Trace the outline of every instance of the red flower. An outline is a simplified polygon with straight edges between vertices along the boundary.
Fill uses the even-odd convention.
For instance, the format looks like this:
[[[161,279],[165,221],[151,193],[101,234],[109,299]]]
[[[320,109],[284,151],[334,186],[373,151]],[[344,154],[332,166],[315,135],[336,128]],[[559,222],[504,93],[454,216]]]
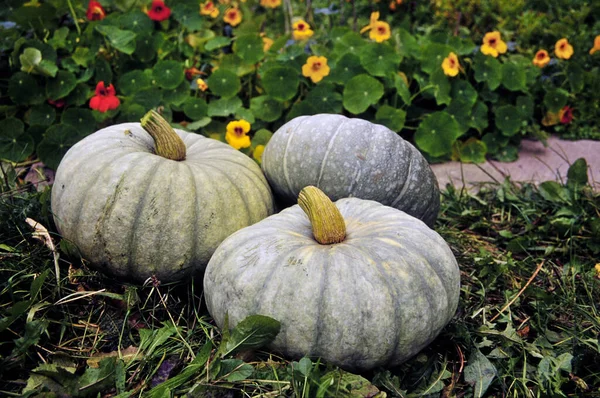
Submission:
[[[162,21],[168,19],[171,13],[171,10],[165,4],[163,0],[153,0],[152,3],[151,8],[148,12],[148,16],[155,21]]]
[[[559,112],[560,123],[563,124],[568,124],[572,122],[573,118],[572,108],[568,106],[564,106]]]
[[[105,11],[99,2],[93,0],[89,0],[88,6],[86,14],[87,19],[91,21],[101,20],[105,18],[106,13]]]
[[[105,112],[112,109],[116,109],[120,104],[120,100],[116,96],[116,92],[113,85],[111,83],[107,88],[102,80],[97,85],[95,91],[95,96],[92,97],[90,101],[90,108],[97,110],[104,113]]]
[[[185,69],[185,76],[187,80],[191,80],[196,76],[201,75],[205,75],[205,73],[195,67],[190,67],[192,68]]]

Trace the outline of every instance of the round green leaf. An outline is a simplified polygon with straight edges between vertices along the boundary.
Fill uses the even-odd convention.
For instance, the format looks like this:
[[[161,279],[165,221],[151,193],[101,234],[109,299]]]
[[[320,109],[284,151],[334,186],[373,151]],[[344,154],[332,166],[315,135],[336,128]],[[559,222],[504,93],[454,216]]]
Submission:
[[[251,124],[251,125],[255,123],[256,120],[253,112],[249,109],[244,108],[240,107],[234,115],[235,119],[239,120],[241,119],[245,120]]]
[[[362,66],[373,76],[387,76],[395,73],[397,70],[401,60],[400,56],[393,47],[385,43],[370,43],[360,50],[360,61]]]
[[[383,84],[376,79],[366,74],[362,74],[356,76],[349,80],[344,88],[343,95],[343,104],[345,109],[354,114],[358,114],[367,110],[369,106],[376,103],[383,96],[384,90]]]
[[[471,103],[467,102],[462,98],[458,97],[460,98],[453,99],[449,106],[444,110],[448,113],[455,118],[458,123],[460,129],[460,133],[463,134],[467,132],[470,127],[471,121],[472,106]]]
[[[433,85],[433,94],[435,98],[437,105],[450,104],[452,100],[450,94],[452,86],[448,76],[446,76],[441,68],[434,71],[430,76],[430,84]]]
[[[421,123],[416,131],[414,139],[418,147],[432,156],[438,157],[450,153],[454,142],[460,135],[460,129],[457,121],[449,114],[445,112],[434,112],[426,117]]]
[[[250,109],[258,119],[268,122],[273,122],[280,118],[283,110],[283,105],[279,102],[268,96],[264,95],[262,96],[255,97],[250,100]]]
[[[173,18],[189,31],[197,31],[202,29],[204,25],[205,17],[199,14],[198,9],[198,4],[191,3],[181,3],[174,5],[171,9]]]
[[[342,112],[342,95],[335,90],[335,86],[331,83],[321,83],[310,91],[306,97],[306,100],[310,102],[318,108],[320,109],[321,113],[330,113],[337,114]]]
[[[250,64],[255,64],[259,62],[264,56],[263,46],[263,42],[261,38],[258,34],[246,34],[240,36],[234,41],[233,45],[233,49],[234,53],[244,60],[245,63]]]
[[[496,133],[486,133],[482,138],[482,140],[486,145],[489,154],[497,154],[503,148],[507,145],[509,141],[509,137]]]
[[[0,134],[0,159],[6,159],[14,162],[18,162],[23,160],[33,153],[34,149],[34,142],[32,137],[28,134],[24,134],[24,123],[20,120],[12,117],[0,121],[0,130],[3,134]]]
[[[478,53],[474,58],[473,66],[474,72],[474,77],[477,82],[486,82],[490,90],[495,90],[501,84],[503,75],[502,65],[496,58]]]
[[[30,105],[42,103],[44,98],[35,78],[23,72],[17,72],[10,77],[8,88],[8,94],[13,102],[18,105]]]
[[[144,13],[140,10],[129,10],[125,13],[121,14],[119,21],[119,25],[123,28],[125,28],[137,34],[142,33],[146,33],[151,32],[154,28],[154,22]]]
[[[584,69],[577,63],[569,63],[566,71],[568,80],[571,88],[571,91],[576,93],[580,92],[584,89],[585,85],[585,81],[584,77],[585,73]]]
[[[294,104],[288,113],[285,118],[286,122],[295,118],[299,116],[308,116],[318,114],[319,110],[311,103],[305,100],[305,101],[298,102],[294,103]]]
[[[528,96],[519,96],[516,101],[516,105],[520,113],[524,119],[529,119],[533,118],[534,108],[534,102],[532,97]]]
[[[61,118],[61,124],[68,125],[76,129],[80,137],[93,133],[96,129],[96,121],[91,110],[87,109],[79,108],[69,108],[64,111]]]
[[[217,116],[226,117],[236,113],[243,105],[241,98],[237,97],[223,98],[215,101],[211,101],[208,106],[208,116],[213,117]]]
[[[297,44],[294,44],[287,47],[285,47],[282,53],[276,56],[276,60],[285,65],[292,68],[301,69],[306,62],[308,56],[305,51],[305,47]]]
[[[567,103],[569,94],[565,89],[555,88],[548,91],[545,95],[543,100],[544,104],[550,112],[555,113],[564,107]]]
[[[427,73],[430,74],[438,70],[442,70],[442,62],[454,49],[447,45],[433,42],[427,45],[424,49],[421,55],[422,70]]]
[[[507,62],[502,67],[502,85],[511,91],[527,91],[526,82],[527,78],[525,69],[513,63]]]
[[[112,78],[113,76],[110,64],[104,58],[99,57],[96,60],[94,67],[95,82],[103,81],[107,85],[112,83]]]
[[[469,82],[462,80],[455,80],[452,84],[452,89],[451,93],[453,99],[460,99],[470,106],[472,106],[476,103],[478,95],[477,92]]]
[[[512,136],[516,134],[520,131],[522,125],[523,119],[517,107],[510,105],[504,105],[499,107],[495,111],[495,122],[496,126],[504,135],[508,136]]]
[[[44,164],[53,169],[56,170],[62,158],[69,148],[77,142],[81,137],[76,129],[68,125],[58,124],[50,127],[46,132],[45,137],[39,144],[37,148],[37,153]]]
[[[220,68],[216,71],[207,79],[207,83],[209,88],[212,93],[222,97],[223,98],[230,98],[236,95],[240,91],[241,87],[240,80],[237,75],[229,70],[223,69]]]
[[[488,127],[488,109],[487,105],[483,102],[479,100],[474,106],[471,111],[469,123],[469,127],[477,129],[480,133]]]
[[[51,125],[54,121],[56,116],[56,112],[54,108],[46,104],[41,104],[43,105],[36,106],[32,108],[27,121],[29,125],[34,125],[47,126]]]
[[[163,98],[164,102],[168,104],[172,104],[178,106],[187,100],[190,96],[190,86],[188,82],[184,80],[176,89],[170,90],[164,90],[163,94]]]
[[[512,162],[517,160],[518,158],[518,149],[516,146],[508,145],[499,150],[494,157],[498,160],[504,162]]]
[[[273,134],[272,132],[266,129],[261,129],[256,132],[252,138],[252,144],[253,146],[262,145],[266,145],[269,141]]]
[[[334,59],[345,54],[350,53],[358,53],[360,48],[364,46],[368,43],[358,32],[350,31],[339,37],[334,40],[334,47],[332,53]]]
[[[133,31],[127,30],[123,30],[111,25],[96,25],[95,29],[103,35],[108,41],[112,47],[125,54],[130,55],[135,51],[135,39],[136,35]]]
[[[204,48],[207,51],[211,51],[219,49],[225,47],[229,46],[233,40],[234,39],[224,36],[218,36],[209,40],[205,43]]]
[[[145,62],[149,62],[155,58],[156,54],[156,50],[153,37],[148,33],[141,33],[136,36],[136,49],[134,54],[140,61]]]
[[[360,74],[365,73],[365,70],[361,64],[360,58],[356,54],[350,53],[346,53],[337,61],[335,67],[332,69],[328,78],[329,81],[340,84],[344,84],[353,77]]]
[[[475,138],[470,138],[459,146],[458,150],[460,159],[462,162],[471,163],[482,163],[486,160],[485,156],[487,152],[487,147],[485,143]]]
[[[198,120],[202,118],[207,115],[208,106],[205,100],[200,98],[190,98],[184,103],[183,110],[186,116],[193,120]]]
[[[133,96],[132,100],[136,103],[142,105],[146,110],[151,109],[157,107],[161,103],[162,99],[162,92],[159,88],[153,87],[148,89],[137,91]]]
[[[132,122],[139,122],[148,110],[141,105],[130,102],[125,102],[122,107],[117,120],[119,123]]]
[[[81,106],[85,104],[88,100],[91,95],[91,91],[87,84],[79,83],[75,88],[65,99],[67,106]]]
[[[57,73],[56,77],[48,79],[46,87],[46,91],[49,99],[54,100],[62,98],[66,96],[76,87],[77,83],[76,77],[73,73],[61,70]]]
[[[152,76],[160,87],[167,89],[175,89],[184,79],[184,68],[182,63],[174,60],[162,60],[157,62],[152,71]]]
[[[297,93],[299,82],[298,72],[293,68],[282,66],[276,66],[267,70],[262,77],[263,86],[267,94],[276,100],[283,101],[291,100]]]
[[[406,116],[406,111],[401,109],[397,109],[391,106],[387,105],[382,105],[377,111],[375,118],[376,122],[383,125],[396,132],[398,132],[404,127]]]
[[[133,70],[126,73],[119,78],[117,85],[118,90],[125,95],[131,95],[138,91],[150,88],[152,84],[149,76],[140,70]]]

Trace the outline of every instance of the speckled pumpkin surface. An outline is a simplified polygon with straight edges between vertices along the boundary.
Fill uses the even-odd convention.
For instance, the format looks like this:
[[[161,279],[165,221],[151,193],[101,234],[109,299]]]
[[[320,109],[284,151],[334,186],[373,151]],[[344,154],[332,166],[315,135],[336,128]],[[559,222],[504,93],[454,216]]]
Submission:
[[[153,138],[137,123],[125,123],[103,129],[85,138],[70,149],[59,164],[52,192],[52,209],[58,229],[65,238],[74,242],[91,265],[116,276],[142,281],[154,274],[161,281],[175,280],[204,269],[214,251],[221,241],[235,231],[259,221],[273,213],[273,203],[270,189],[260,169],[254,161],[224,143],[195,134],[174,130],[183,140],[187,152],[184,160],[178,161],[167,159],[155,154]]]
[[[351,198],[338,200],[336,204],[346,224],[346,237],[341,243],[319,244],[313,237],[309,220],[301,208],[295,205],[252,226],[242,229],[225,240],[216,251],[207,267],[204,282],[204,292],[209,312],[221,328],[227,313],[230,328],[251,314],[267,315],[281,322],[281,331],[270,348],[290,357],[321,357],[329,362],[350,370],[366,370],[381,366],[392,366],[402,363],[431,342],[454,315],[459,300],[460,276],[457,263],[450,249],[442,238],[421,221],[400,211],[373,201]]]
[[[262,156],[262,168],[276,195],[288,202],[294,202],[303,187],[312,185],[321,189],[334,201],[342,198],[351,197],[373,200],[404,211],[432,226],[436,220],[440,204],[440,194],[436,178],[427,162],[416,148],[386,127],[358,119],[351,119],[341,115],[319,114],[320,115],[298,117],[285,124],[277,130],[267,145]]]

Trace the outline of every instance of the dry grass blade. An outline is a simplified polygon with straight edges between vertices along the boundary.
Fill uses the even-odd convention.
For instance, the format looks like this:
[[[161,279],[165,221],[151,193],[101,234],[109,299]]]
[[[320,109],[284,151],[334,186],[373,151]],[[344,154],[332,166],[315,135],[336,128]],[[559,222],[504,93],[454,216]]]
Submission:
[[[49,248],[53,255],[54,264],[55,268],[56,280],[58,289],[60,289],[60,270],[58,261],[60,256],[48,231],[47,228],[38,222],[28,217],[25,221],[29,225],[33,228],[34,232],[32,233],[32,237],[41,241],[45,246]]]

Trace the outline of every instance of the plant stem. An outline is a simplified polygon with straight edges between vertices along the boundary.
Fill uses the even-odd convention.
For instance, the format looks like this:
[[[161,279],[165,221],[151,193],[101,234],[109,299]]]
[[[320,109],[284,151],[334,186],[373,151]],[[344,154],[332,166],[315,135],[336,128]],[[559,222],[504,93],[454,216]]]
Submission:
[[[186,148],[184,143],[167,121],[158,113],[151,109],[141,120],[141,125],[152,137],[155,143],[155,148],[156,154],[165,158],[177,161],[185,160],[186,154]]]
[[[327,245],[344,241],[346,234],[346,228],[344,219],[336,205],[318,188],[314,186],[307,186],[301,190],[298,199],[298,204],[306,214],[310,221],[314,238],[321,244]]]

